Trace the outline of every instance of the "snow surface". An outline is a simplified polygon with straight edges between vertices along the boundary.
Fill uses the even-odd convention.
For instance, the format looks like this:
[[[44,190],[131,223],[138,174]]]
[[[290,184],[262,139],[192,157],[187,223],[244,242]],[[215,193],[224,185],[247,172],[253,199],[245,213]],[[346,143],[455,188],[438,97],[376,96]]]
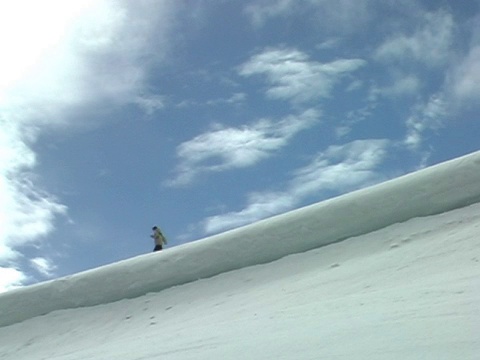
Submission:
[[[480,359],[480,354],[480,185],[480,153],[475,153],[398,179],[193,243],[166,250],[162,253],[149,254],[65,278],[5,293],[0,298],[0,359],[10,360],[35,359],[139,359],[378,359]]]

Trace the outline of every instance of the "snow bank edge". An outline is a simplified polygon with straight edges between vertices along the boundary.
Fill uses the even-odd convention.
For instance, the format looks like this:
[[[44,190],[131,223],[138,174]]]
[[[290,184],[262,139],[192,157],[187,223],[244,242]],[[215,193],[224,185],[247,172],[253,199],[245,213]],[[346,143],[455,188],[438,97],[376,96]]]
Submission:
[[[411,218],[436,214],[467,206],[480,201],[480,152],[476,152],[375,186],[357,191],[329,200],[280,215],[246,226],[159,253],[148,254],[67,277],[0,294],[0,326],[5,326],[57,310],[96,305],[139,296],[244,267],[270,262],[290,254],[302,252],[330,244],[354,236],[362,235]],[[348,219],[340,226],[331,226],[339,223],[338,219]]]

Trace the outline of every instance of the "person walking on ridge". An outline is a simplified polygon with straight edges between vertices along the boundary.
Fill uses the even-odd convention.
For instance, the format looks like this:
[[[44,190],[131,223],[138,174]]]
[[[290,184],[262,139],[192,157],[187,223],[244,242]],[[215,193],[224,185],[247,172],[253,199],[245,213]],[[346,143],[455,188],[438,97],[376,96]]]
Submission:
[[[160,229],[156,226],[152,227],[153,233],[151,236],[151,238],[153,238],[155,243],[154,252],[159,251],[163,249],[163,245],[167,245],[167,241],[165,237],[162,233]]]

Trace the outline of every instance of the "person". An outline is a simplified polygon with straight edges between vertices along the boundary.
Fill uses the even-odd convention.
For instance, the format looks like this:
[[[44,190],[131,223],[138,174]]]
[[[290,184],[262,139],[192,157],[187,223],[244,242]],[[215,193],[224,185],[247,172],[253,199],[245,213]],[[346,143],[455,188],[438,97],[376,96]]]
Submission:
[[[154,240],[155,244],[155,246],[153,251],[159,251],[163,249],[163,245],[167,244],[167,241],[165,237],[162,233],[160,229],[156,226],[152,227],[153,233],[151,236]]]

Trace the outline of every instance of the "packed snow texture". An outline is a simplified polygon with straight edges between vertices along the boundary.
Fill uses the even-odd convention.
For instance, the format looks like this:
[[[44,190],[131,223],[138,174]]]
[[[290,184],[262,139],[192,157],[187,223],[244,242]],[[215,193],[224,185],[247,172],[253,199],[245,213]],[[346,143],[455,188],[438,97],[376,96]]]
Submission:
[[[475,153],[404,177],[206,239],[158,253],[150,254],[69,277],[5,293],[0,298],[0,359],[10,360],[35,359],[69,360],[80,359],[292,359],[427,359],[477,359],[480,352],[480,244],[480,153]]]

